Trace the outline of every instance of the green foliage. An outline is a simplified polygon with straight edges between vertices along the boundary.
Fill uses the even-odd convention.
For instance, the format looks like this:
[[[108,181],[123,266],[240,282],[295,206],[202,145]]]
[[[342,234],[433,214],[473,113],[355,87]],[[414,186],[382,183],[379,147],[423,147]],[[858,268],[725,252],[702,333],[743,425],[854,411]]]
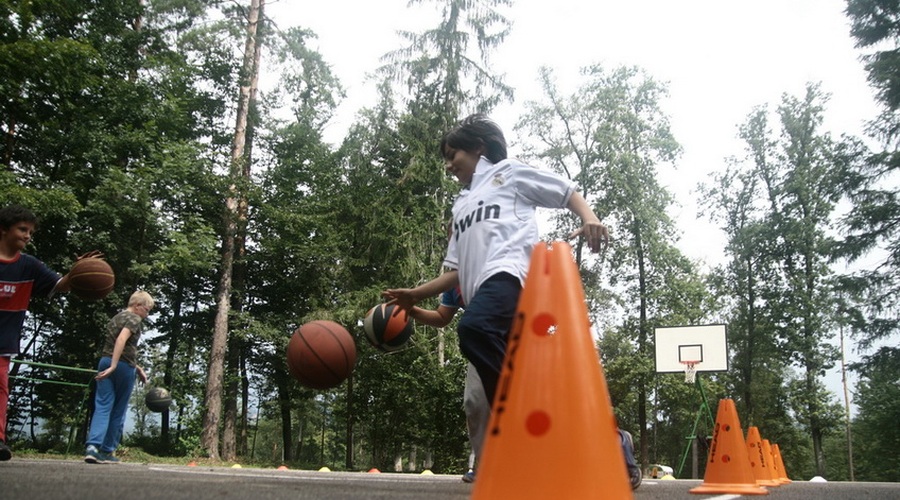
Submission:
[[[897,23],[900,7],[897,3],[872,0],[848,0],[846,12],[851,22],[851,35],[857,40],[857,47],[867,50],[865,57],[869,80],[882,106],[882,115],[870,122],[869,134],[884,147],[879,151],[869,152],[861,144],[847,150],[847,154],[858,160],[848,163],[843,185],[853,206],[841,222],[845,236],[836,247],[836,256],[861,264],[859,271],[841,277],[840,285],[848,302],[844,308],[863,349],[867,350],[881,343],[895,339],[900,328],[900,318],[897,313],[900,308],[900,226],[900,192],[896,181],[900,159],[896,140],[900,131],[897,109],[900,104],[900,85],[896,76],[900,66]]]
[[[840,318],[833,307],[839,295],[830,264],[835,243],[831,235],[847,167],[853,163],[854,140],[837,140],[820,130],[828,97],[817,84],[809,84],[803,97],[784,95],[776,113],[777,123],[770,123],[770,115],[765,105],[754,109],[740,129],[740,136],[746,144],[746,158],[733,160],[711,185],[702,187],[704,206],[729,237],[727,252],[731,259],[717,278],[722,290],[731,296],[729,316],[730,345],[738,377],[732,380],[751,421],[766,420],[765,410],[772,405],[775,387],[790,394],[791,415],[811,437],[816,475],[826,473],[822,442],[839,423],[841,411],[821,385],[821,378],[834,364],[838,354],[828,341],[833,337],[832,325]],[[803,375],[788,386],[774,385],[766,373],[784,373],[789,365],[801,370]]]
[[[886,348],[880,350],[865,362],[860,373],[860,380],[854,397],[859,411],[852,425],[854,463],[857,480],[900,482],[900,457],[894,452],[900,444],[900,432],[896,423],[900,420],[900,357],[896,348]]]
[[[585,255],[583,241],[575,242],[575,258],[581,269],[592,318],[597,324],[619,323],[616,328],[608,328],[600,344],[605,367],[614,374],[610,390],[618,412],[628,420],[627,427],[640,436],[639,456],[649,454],[650,432],[659,439],[648,407],[651,393],[662,396],[654,386],[651,330],[656,326],[693,323],[705,320],[710,299],[699,270],[672,245],[677,238],[674,222],[666,215],[672,196],[655,181],[657,169],[674,161],[680,152],[660,103],[667,89],[638,68],[620,67],[609,71],[599,64],[582,69],[583,83],[569,96],[561,95],[550,69],[542,69],[544,101],[527,103],[528,112],[518,121],[516,129],[532,140],[525,153],[577,183],[580,191],[611,229],[613,239],[608,260]],[[552,237],[564,237],[581,223],[568,212],[560,211],[553,219]],[[664,443],[667,452],[679,448],[682,436]],[[604,313],[616,306],[616,314]],[[652,457],[641,456],[646,465]],[[669,402],[657,400],[658,407]]]
[[[396,82],[405,83],[411,95],[409,110],[415,116],[432,113],[447,119],[439,131],[443,132],[466,110],[487,113],[503,100],[512,101],[513,89],[502,82],[502,75],[496,75],[487,66],[490,52],[499,46],[509,33],[511,22],[499,12],[498,7],[510,5],[510,0],[414,0],[409,4],[436,4],[440,10],[440,21],[435,28],[416,33],[403,31],[398,34],[409,44],[384,56],[387,63],[380,71]]]

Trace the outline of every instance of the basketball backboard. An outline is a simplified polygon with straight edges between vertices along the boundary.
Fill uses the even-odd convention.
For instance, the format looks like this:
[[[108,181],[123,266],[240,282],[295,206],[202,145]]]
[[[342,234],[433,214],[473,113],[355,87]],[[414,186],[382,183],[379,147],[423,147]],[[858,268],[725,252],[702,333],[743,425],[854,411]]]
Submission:
[[[655,347],[656,373],[666,373],[685,372],[685,362],[696,362],[695,369],[699,372],[706,372],[727,371],[728,367],[726,328],[724,324],[693,326],[663,327],[655,328]]]

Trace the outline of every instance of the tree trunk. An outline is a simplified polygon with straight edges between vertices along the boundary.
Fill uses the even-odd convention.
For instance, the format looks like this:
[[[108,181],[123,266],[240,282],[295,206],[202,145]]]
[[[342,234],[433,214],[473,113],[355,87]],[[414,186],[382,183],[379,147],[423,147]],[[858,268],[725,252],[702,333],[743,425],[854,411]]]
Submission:
[[[227,359],[227,370],[228,376],[227,381],[224,385],[224,419],[222,433],[222,449],[221,456],[223,460],[230,461],[235,461],[237,457],[235,433],[237,418],[237,402],[236,398],[237,394],[238,381],[236,375],[240,349],[238,345],[241,342],[233,337],[228,340]]]
[[[240,365],[241,401],[240,423],[236,446],[238,455],[246,455],[248,451],[249,431],[249,401],[250,397],[249,390],[249,378],[247,374],[247,355],[245,347],[246,342],[241,342],[242,347],[239,358]],[[257,426],[258,424],[258,413],[259,411],[257,406]]]
[[[235,200],[232,196],[226,202],[228,213],[225,218],[225,235],[223,243],[222,260],[222,265],[212,343],[210,354],[205,401],[206,410],[203,421],[203,428],[201,436],[201,444],[210,458],[219,460],[219,424],[222,401],[222,387],[224,375],[224,362],[228,329],[227,321],[230,308],[230,296],[233,253],[233,237],[235,225],[233,217],[229,216],[235,208]]]
[[[634,230],[635,246],[637,253],[640,306],[638,334],[638,350],[643,353],[649,353],[647,317],[647,303],[646,264],[640,228],[636,220]],[[640,454],[641,468],[646,469],[649,465],[649,437],[647,433],[647,392],[645,378],[641,377],[638,383],[638,419],[640,438]]]
[[[755,321],[755,299],[756,295],[755,284],[753,274],[754,270],[752,257],[747,257],[747,300],[748,304],[747,309],[747,343],[745,357],[745,366],[743,367],[744,401],[745,409],[747,417],[747,426],[754,425],[756,420],[752,388],[753,372],[753,365],[755,353],[756,334]]]
[[[163,383],[164,387],[174,394],[181,393],[173,385],[174,381],[175,365],[175,358],[179,348],[179,342],[181,334],[182,324],[183,288],[180,284],[172,305],[172,330],[169,336],[164,368]],[[161,423],[161,436],[164,448],[166,452],[170,452],[170,415],[167,410],[162,416]]]
[[[347,390],[347,408],[346,431],[346,438],[345,443],[346,447],[345,466],[347,470],[353,470],[354,454],[353,423],[355,419],[353,403],[353,376],[351,375],[348,379]]]
[[[286,379],[280,376],[277,382],[278,394],[278,401],[281,419],[283,456],[283,460],[290,460],[294,457],[292,452],[293,448],[292,431],[290,399],[290,391]]]
[[[241,188],[244,174],[249,161],[244,152],[247,137],[246,133],[251,99],[255,96],[258,79],[259,53],[256,34],[265,0],[251,0],[247,29],[247,34],[236,121],[229,174],[231,182],[226,203],[222,255],[222,266],[217,299],[217,306],[209,364],[208,380],[205,399],[206,407],[201,438],[201,444],[207,451],[210,458],[219,459],[219,449],[218,434],[221,409],[225,354],[228,335],[228,319],[231,307],[232,272],[235,255],[235,238],[239,234],[238,225],[242,201]]]

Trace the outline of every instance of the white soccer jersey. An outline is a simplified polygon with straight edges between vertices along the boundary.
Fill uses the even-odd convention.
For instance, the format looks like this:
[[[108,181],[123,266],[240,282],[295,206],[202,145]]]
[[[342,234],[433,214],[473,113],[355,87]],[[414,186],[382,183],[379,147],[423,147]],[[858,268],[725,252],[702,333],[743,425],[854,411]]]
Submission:
[[[462,190],[453,205],[453,233],[443,265],[459,272],[460,289],[465,303],[469,302],[482,283],[488,278],[500,272],[506,272],[518,277],[523,285],[529,266],[531,253],[539,238],[535,208],[565,208],[575,190],[575,184],[562,176],[509,159],[494,164],[482,156],[477,165],[470,186]]]

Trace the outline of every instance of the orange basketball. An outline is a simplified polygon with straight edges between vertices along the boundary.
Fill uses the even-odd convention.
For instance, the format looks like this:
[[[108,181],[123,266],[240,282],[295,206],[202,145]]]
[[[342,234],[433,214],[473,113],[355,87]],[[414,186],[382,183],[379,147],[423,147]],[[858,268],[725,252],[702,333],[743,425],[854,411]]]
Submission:
[[[405,311],[398,311],[396,305],[381,304],[370,309],[366,315],[363,322],[364,330],[371,345],[382,351],[389,352],[403,348],[410,338],[413,332],[413,325]]]
[[[104,260],[100,258],[85,258],[75,262],[68,275],[68,279],[72,292],[84,300],[99,300],[105,298],[113,289],[115,285],[115,275],[110,265]]]
[[[287,346],[287,363],[290,374],[304,386],[314,389],[327,389],[337,386],[351,374],[356,362],[356,346],[353,338],[345,328],[335,322],[324,320],[316,320],[303,325],[294,332]]]

